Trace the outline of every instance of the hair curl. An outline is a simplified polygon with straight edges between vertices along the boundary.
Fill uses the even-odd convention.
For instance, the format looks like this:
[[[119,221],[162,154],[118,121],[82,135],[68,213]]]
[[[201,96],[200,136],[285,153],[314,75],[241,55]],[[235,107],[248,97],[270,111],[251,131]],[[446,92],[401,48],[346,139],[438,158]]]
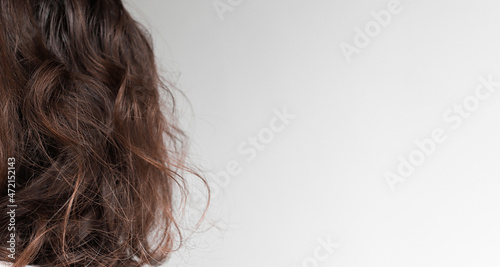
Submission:
[[[174,188],[185,181],[181,174],[186,171],[193,173],[185,161],[185,135],[177,126],[173,93],[158,74],[150,36],[146,30],[130,16],[120,0],[0,0],[0,203],[4,208],[9,202],[7,187],[7,159],[15,156],[16,260],[10,259],[5,247],[0,248],[0,259],[13,262],[15,267],[30,264],[43,266],[131,266],[158,265],[165,261],[173,250],[180,233],[176,219],[173,195]],[[10,217],[4,211],[0,215],[0,239],[3,243],[10,238],[7,229]],[[171,108],[163,111],[162,89]]]

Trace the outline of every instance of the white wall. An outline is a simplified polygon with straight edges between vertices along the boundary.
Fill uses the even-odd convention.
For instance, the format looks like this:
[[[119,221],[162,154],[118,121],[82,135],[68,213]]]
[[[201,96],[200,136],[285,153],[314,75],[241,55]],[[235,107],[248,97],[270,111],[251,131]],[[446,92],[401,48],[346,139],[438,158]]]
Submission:
[[[193,113],[185,106],[185,119],[193,138],[193,153],[222,178],[220,171],[232,171],[227,184],[211,183],[219,190],[210,216],[212,220],[221,219],[214,228],[193,238],[189,249],[180,250],[167,266],[225,267],[358,266],[408,267],[479,266],[500,266],[500,86],[500,6],[500,1],[428,0],[318,0],[314,1],[282,0],[219,0],[234,6],[220,17],[211,1],[170,0],[129,0],[130,9],[153,30],[157,52],[165,71],[174,78],[178,74],[178,84],[191,101]],[[355,45],[356,27],[364,30],[367,25],[371,31],[370,41],[359,39],[361,48],[347,59],[340,46]],[[276,116],[273,110],[284,110],[296,116],[283,126],[277,122],[272,140],[267,129]],[[254,158],[250,157],[248,138],[260,135],[267,142]],[[372,11],[381,15],[380,10],[392,10],[391,20],[384,27],[376,24]],[[394,181],[394,191],[386,180],[387,171],[403,177]],[[420,151],[414,139],[425,140],[429,156]],[[415,167],[405,166],[398,172],[401,159],[411,157]],[[495,81],[490,92],[479,79]],[[331,249],[320,246],[329,240]],[[241,144],[246,152],[238,151]]]

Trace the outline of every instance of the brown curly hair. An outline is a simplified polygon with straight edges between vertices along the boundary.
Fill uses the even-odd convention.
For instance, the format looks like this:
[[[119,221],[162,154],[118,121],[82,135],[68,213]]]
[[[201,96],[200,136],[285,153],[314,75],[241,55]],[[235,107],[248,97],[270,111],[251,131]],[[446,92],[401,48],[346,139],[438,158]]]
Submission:
[[[174,249],[181,235],[176,215],[174,189],[186,190],[184,173],[196,174],[186,162],[186,135],[179,129],[171,85],[163,82],[158,73],[149,33],[131,17],[120,0],[0,0],[0,204],[4,208],[15,202],[15,259],[9,257],[10,252],[4,245],[0,249],[0,259],[14,263],[15,267],[31,264],[42,266],[131,266],[158,265],[165,261]],[[6,228],[12,217],[4,210],[0,215],[0,239],[5,244],[13,232]],[[15,173],[8,171],[11,161],[15,161]],[[15,189],[8,191],[8,184],[14,184]]]

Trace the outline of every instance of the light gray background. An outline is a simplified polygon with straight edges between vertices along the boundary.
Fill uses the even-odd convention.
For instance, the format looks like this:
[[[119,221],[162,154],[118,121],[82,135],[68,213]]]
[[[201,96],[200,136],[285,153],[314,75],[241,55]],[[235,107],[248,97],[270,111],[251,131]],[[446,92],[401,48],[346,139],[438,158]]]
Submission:
[[[211,183],[219,190],[209,217],[217,226],[193,237],[187,248],[180,250],[166,266],[226,267],[357,266],[411,267],[454,266],[500,266],[500,89],[479,103],[458,128],[442,116],[457,103],[471,101],[481,76],[500,82],[500,2],[491,0],[466,1],[462,0],[400,0],[400,13],[393,14],[390,22],[348,63],[340,47],[342,43],[353,45],[357,28],[363,29],[375,19],[370,13],[383,11],[391,1],[381,0],[324,0],[310,1],[286,0],[220,1],[234,6],[220,18],[213,1],[159,0],[129,0],[127,5],[136,17],[152,31],[159,60],[166,75],[174,80],[190,101],[193,109],[181,101],[185,124],[193,139],[193,157],[214,173],[225,170],[228,162],[239,162],[239,172],[223,184]],[[404,182],[391,191],[385,177],[386,171],[396,173],[402,157],[407,157],[419,148],[413,140],[430,138],[434,129],[442,129],[447,137]],[[275,116],[272,110],[285,108],[296,116],[251,160],[237,148],[250,137],[259,135]],[[313,260],[321,239],[329,238],[341,245],[321,260]]]

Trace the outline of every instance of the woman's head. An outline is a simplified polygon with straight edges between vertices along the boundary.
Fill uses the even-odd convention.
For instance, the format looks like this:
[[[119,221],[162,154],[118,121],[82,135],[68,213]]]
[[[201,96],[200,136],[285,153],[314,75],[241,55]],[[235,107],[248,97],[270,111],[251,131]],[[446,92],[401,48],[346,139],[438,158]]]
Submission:
[[[156,264],[164,260],[173,249],[177,224],[175,219],[172,195],[175,184],[182,183],[181,171],[189,171],[183,160],[183,133],[176,127],[171,90],[162,83],[157,71],[151,42],[147,33],[130,15],[119,0],[0,0],[0,193],[0,203],[4,208],[9,203],[7,172],[8,158],[15,157],[15,223],[16,267],[30,263],[46,266],[141,266],[147,263]],[[7,241],[11,232],[6,229],[11,217],[3,211],[0,215],[0,240]],[[1,247],[0,252],[2,259],[12,261],[8,256],[11,252]],[[162,109],[163,98],[170,107],[168,111]]]

